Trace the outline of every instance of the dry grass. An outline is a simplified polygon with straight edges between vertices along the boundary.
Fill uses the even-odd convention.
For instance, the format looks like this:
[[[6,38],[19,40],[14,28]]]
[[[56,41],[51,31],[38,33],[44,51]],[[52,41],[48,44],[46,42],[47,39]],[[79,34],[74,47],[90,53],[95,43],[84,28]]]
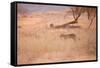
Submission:
[[[70,28],[70,27],[63,29],[53,29],[49,27],[50,22],[51,23],[58,24],[64,23],[65,20],[60,16],[62,15],[58,15],[56,16],[52,14],[52,16],[51,17],[47,15],[46,14],[43,18],[42,15],[41,15],[37,17],[33,15],[33,17],[29,18],[31,17],[18,18],[18,26],[20,26],[20,28],[18,28],[18,60],[18,64],[30,64],[41,63],[58,62],[78,61],[91,60],[95,60],[96,58],[96,36],[95,31],[89,30],[90,29],[86,29],[87,25],[87,19],[83,17],[84,18],[80,18],[79,23],[74,25],[79,25],[83,28]],[[76,41],[75,41],[72,39],[71,38],[65,39],[60,38],[60,35],[63,34],[73,34],[71,33],[75,34]],[[68,19],[72,20],[71,16],[70,18],[69,16]],[[54,17],[55,20],[54,21],[52,17]],[[58,17],[60,17],[59,19],[58,21]],[[59,22],[60,19],[60,23]],[[93,29],[95,30],[95,28]]]

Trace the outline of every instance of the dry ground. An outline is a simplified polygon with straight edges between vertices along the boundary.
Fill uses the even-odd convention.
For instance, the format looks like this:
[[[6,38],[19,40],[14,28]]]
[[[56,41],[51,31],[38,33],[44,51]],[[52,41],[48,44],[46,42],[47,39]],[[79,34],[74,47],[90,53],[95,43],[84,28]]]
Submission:
[[[63,17],[63,13],[62,15],[60,14],[41,14],[39,15],[38,13],[30,16],[26,16],[18,17],[18,50],[17,54],[18,58],[18,64],[33,64],[38,63],[61,62],[78,61],[91,60],[95,60],[96,58],[96,33],[95,29],[96,27],[94,23],[93,26],[92,24],[91,29],[86,28],[89,26],[87,18],[84,16],[79,19],[79,23],[75,24],[81,26],[81,28],[72,28],[58,29],[54,29],[49,27],[49,24],[52,23],[56,25],[62,24],[67,22],[73,20],[71,16],[67,16],[65,20]],[[68,38],[64,39],[59,36],[62,34],[70,34],[72,33],[76,35],[76,40],[71,39],[73,38]]]

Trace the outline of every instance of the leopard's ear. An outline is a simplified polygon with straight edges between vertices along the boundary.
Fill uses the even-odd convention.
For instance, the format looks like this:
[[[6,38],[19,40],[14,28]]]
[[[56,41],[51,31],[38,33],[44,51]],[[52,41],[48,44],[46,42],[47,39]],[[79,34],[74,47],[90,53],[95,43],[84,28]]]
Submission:
[[[50,27],[54,27],[54,25],[52,24],[50,24]]]

